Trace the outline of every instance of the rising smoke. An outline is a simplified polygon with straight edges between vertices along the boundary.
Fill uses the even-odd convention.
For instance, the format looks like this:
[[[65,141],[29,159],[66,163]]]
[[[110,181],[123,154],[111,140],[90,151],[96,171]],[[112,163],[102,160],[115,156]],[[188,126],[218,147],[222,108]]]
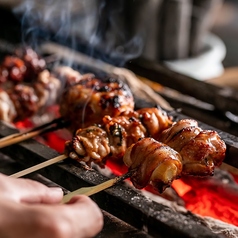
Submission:
[[[121,66],[130,59],[138,57],[142,51],[144,38],[146,34],[143,28],[135,27],[135,16],[136,8],[131,11],[134,0],[121,0],[117,1],[103,0],[43,0],[39,1],[35,0],[26,0],[21,2],[18,6],[14,8],[14,13],[20,18],[22,25],[22,40],[23,44],[31,46],[36,49],[43,41],[55,41],[68,46],[72,49],[82,51],[85,53],[118,66]]]

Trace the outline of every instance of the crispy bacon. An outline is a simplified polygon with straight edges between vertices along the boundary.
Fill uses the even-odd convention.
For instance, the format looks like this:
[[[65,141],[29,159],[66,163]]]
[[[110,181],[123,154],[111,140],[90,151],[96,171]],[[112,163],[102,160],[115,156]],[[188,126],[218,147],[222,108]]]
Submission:
[[[14,117],[14,121],[17,121],[22,120],[25,118],[30,117],[34,114],[35,114],[38,109],[38,107],[37,103],[39,99],[38,99],[33,88],[22,84],[18,84],[12,89],[8,92],[9,97],[13,103],[17,113],[15,119]]]

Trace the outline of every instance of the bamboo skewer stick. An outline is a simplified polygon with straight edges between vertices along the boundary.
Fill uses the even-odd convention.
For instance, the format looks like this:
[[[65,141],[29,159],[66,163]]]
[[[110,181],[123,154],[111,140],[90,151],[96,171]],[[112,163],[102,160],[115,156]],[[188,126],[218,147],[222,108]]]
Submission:
[[[56,130],[61,128],[65,126],[67,122],[63,121],[63,119],[61,118],[57,118],[48,123],[42,125],[32,129],[26,132],[19,133],[15,133],[11,135],[4,137],[0,139],[0,148],[1,148],[14,144],[21,142],[34,137],[43,133]],[[54,125],[55,124],[57,125]]]
[[[109,180],[98,185],[87,187],[83,187],[72,192],[71,192],[64,196],[61,203],[66,203],[71,200],[70,199],[76,195],[83,195],[90,196],[106,189],[130,177],[133,172],[134,171],[130,171],[122,175]]]
[[[0,141],[0,148],[1,148],[11,145],[21,142],[34,137],[42,133],[43,133],[44,129],[40,129],[42,130],[33,131],[26,133],[16,135],[12,137],[9,136],[9,138],[4,139]]]
[[[6,141],[14,138],[23,134],[27,133],[28,132],[23,132],[21,133],[16,133],[6,136],[2,138],[0,138],[0,143],[3,143],[1,142]]]
[[[54,164],[63,160],[67,158],[67,156],[65,155],[60,155],[51,159],[36,165],[21,171],[14,174],[10,175],[10,177],[18,178],[26,175],[41,169],[53,164]]]

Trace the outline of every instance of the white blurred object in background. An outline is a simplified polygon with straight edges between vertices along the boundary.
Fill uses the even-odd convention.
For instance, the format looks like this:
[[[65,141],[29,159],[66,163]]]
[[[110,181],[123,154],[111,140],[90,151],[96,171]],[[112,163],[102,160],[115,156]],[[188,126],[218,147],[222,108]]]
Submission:
[[[178,60],[164,61],[168,68],[172,69],[172,70],[180,73],[194,78],[198,80],[205,80],[213,78],[218,77],[224,72],[224,67],[222,62],[226,55],[226,48],[224,42],[220,38],[213,34],[209,33],[204,39],[204,50],[201,54],[196,57],[190,57],[192,58]]]

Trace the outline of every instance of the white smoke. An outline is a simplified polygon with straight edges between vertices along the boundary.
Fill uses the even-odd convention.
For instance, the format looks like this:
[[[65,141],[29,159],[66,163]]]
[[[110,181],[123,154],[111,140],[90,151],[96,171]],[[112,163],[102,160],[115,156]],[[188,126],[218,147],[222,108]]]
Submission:
[[[88,46],[88,50],[87,54],[91,55],[95,55],[105,61],[114,60],[111,63],[123,65],[129,59],[135,58],[141,54],[142,49],[144,32],[134,34],[128,29],[126,16],[124,16],[126,0],[119,1],[95,0],[43,0],[39,1],[35,0],[26,0],[14,8],[14,13],[21,19],[22,25],[22,40],[23,44],[30,45],[35,48],[43,41],[48,41],[52,40],[66,45],[72,49],[78,50],[78,45],[83,44]]]

